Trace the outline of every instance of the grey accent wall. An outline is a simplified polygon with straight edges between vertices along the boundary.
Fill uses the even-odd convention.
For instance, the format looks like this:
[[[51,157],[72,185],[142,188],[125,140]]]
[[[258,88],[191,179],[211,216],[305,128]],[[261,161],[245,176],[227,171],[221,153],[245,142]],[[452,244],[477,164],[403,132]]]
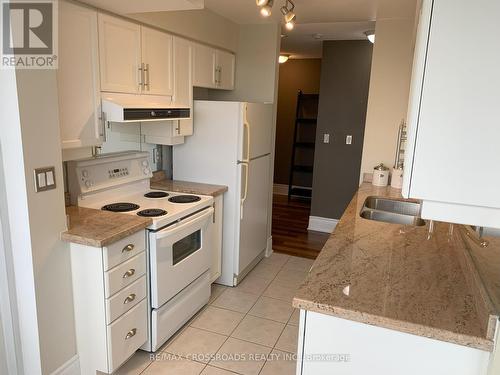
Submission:
[[[372,50],[372,44],[367,41],[326,41],[323,45],[323,53],[321,74],[319,107],[315,154],[311,216],[339,219],[358,187],[366,116],[371,66]],[[326,132],[330,134],[330,144],[323,143],[323,136]],[[353,135],[352,145],[346,145],[346,135]]]

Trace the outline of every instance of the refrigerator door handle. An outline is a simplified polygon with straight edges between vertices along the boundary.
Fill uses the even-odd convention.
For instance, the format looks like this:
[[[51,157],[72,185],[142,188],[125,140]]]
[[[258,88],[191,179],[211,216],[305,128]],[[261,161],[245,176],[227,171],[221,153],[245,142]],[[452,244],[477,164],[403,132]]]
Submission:
[[[247,119],[247,109],[248,109],[247,105],[245,105],[244,114],[244,120],[243,122],[244,130],[246,130],[246,154],[243,158],[243,162],[248,163],[250,162],[250,146],[251,142],[250,125]]]
[[[244,215],[243,210],[244,212],[244,202],[245,202],[247,198],[248,188],[249,165],[246,163],[241,163],[242,169],[244,166],[245,170],[245,177],[243,195],[240,200],[240,220],[243,220]]]

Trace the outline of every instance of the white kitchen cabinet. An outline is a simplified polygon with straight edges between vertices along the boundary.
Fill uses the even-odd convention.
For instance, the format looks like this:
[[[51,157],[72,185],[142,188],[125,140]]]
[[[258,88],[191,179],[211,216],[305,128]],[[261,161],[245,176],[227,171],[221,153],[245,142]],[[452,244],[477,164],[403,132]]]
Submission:
[[[222,239],[223,217],[223,194],[214,197],[214,217],[213,217],[211,233],[212,237],[212,244],[213,248],[212,253],[212,259],[210,271],[210,282],[213,283],[216,279],[220,277],[221,273],[222,261]]]
[[[227,90],[234,90],[235,58],[234,54],[224,51],[220,50],[216,50],[216,88]]]
[[[142,77],[141,66],[142,62],[141,49],[141,26],[135,23],[105,14],[99,13],[98,17],[99,21],[99,46],[100,62],[101,90],[106,92],[139,93],[142,91]]]
[[[193,80],[194,86],[200,87],[211,88],[216,88],[216,49],[200,44],[194,43],[194,59]]]
[[[297,361],[297,375],[325,375],[338,374],[353,375],[357,374],[412,375],[440,375],[444,374],[463,375],[487,375],[491,352],[392,330],[372,325],[360,323],[323,314],[301,310]]]
[[[173,52],[174,58],[174,86],[173,105],[177,107],[186,107],[193,108],[193,51],[192,42],[182,38],[174,37],[173,45],[174,44]],[[179,120],[177,126],[173,129],[177,132],[176,136],[188,136],[193,134],[193,125],[192,112],[191,117],[188,119]]]
[[[143,93],[148,94],[172,96],[173,92],[173,36],[147,27],[141,27],[141,32],[142,42],[141,46],[142,54],[142,61],[144,69],[144,82]]]
[[[500,96],[500,49],[491,47],[498,44],[500,4],[497,0],[480,0],[472,2],[465,0],[423,0],[414,63],[408,120],[409,136],[405,165],[403,196],[423,200],[422,214],[423,218],[483,226],[500,227],[500,196],[497,192],[500,181],[500,175],[495,172],[500,161],[498,142],[500,131],[498,124]]]
[[[199,44],[194,44],[194,86],[216,89],[221,89],[230,90],[234,89],[235,59],[234,54]]]
[[[103,123],[100,119],[100,95],[98,49],[97,18],[97,12],[89,8],[76,5],[62,0],[59,4],[59,66],[57,72],[57,79],[60,127],[62,148],[66,149],[101,145],[103,141]]]
[[[70,245],[76,333],[81,374],[94,374],[98,371],[111,374],[147,341],[147,321],[148,317],[146,267],[146,242],[145,231],[141,230],[108,246],[101,248],[72,243]]]

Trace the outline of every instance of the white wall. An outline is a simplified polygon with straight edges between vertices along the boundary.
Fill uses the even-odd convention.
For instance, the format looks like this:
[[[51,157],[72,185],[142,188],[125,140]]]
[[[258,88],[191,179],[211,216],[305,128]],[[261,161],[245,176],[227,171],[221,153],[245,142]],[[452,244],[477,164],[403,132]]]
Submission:
[[[406,119],[409,95],[415,38],[415,28],[416,0],[406,0],[395,2],[399,6],[395,6],[387,0],[383,0],[380,6],[377,17],[375,34],[376,38],[373,53],[368,104],[360,179],[362,179],[363,173],[371,173],[376,165],[382,162],[391,168],[394,163],[398,130],[401,120]]]
[[[235,52],[238,47],[238,34],[239,28],[237,24],[207,9],[201,10],[180,11],[168,12],[142,13],[126,15],[129,17],[135,19],[144,23],[156,26],[172,33],[176,34],[214,46],[223,48]]]
[[[15,83],[9,73],[2,72],[2,113],[7,119],[2,118],[2,130],[0,134],[4,172],[8,177],[5,181],[10,236],[16,276],[19,309],[25,373],[30,374],[50,374],[77,354],[74,326],[70,262],[68,245],[60,241],[60,233],[66,229],[62,165],[57,105],[56,71],[38,70],[16,72]],[[55,166],[57,189],[35,194],[33,168]],[[11,83],[4,88],[5,81]]]

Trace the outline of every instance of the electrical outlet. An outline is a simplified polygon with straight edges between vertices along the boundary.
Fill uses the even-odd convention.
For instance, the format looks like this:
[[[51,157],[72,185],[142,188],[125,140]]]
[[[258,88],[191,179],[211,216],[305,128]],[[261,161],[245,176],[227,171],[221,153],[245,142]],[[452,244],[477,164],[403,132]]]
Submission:
[[[325,132],[323,139],[323,143],[327,144],[330,143],[330,134],[326,133]]]
[[[347,145],[351,145],[352,143],[352,135],[347,135],[346,138],[346,143]]]

